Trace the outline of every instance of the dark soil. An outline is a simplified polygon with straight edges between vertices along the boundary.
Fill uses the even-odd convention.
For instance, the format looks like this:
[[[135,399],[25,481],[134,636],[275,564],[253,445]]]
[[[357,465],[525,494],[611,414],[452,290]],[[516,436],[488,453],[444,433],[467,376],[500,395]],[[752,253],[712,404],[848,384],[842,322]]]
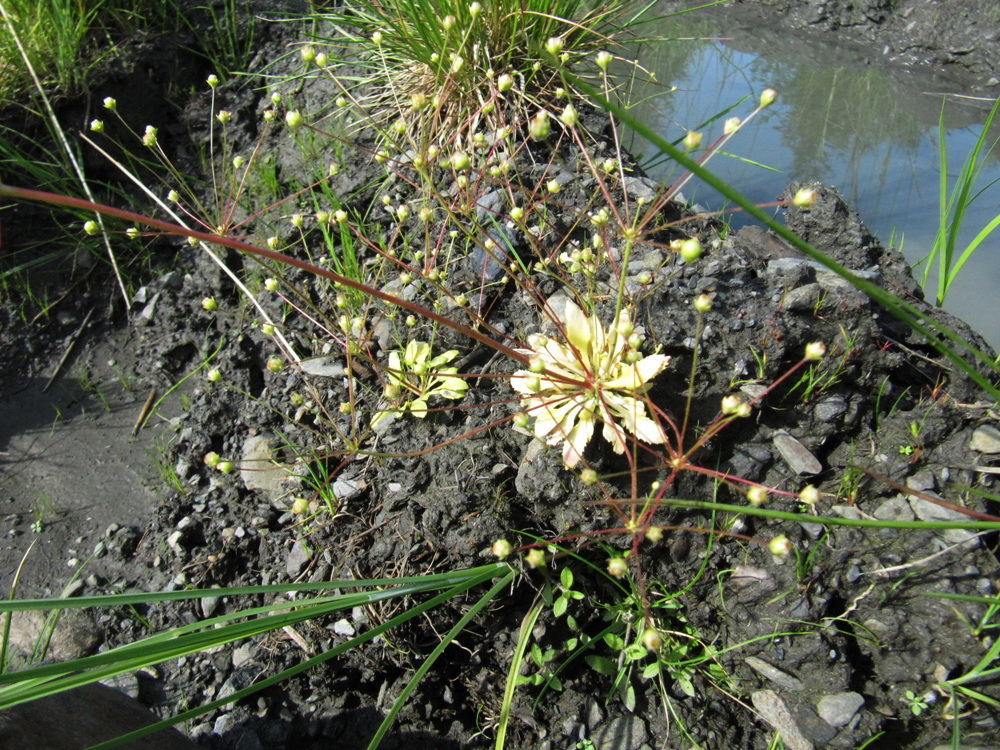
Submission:
[[[71,595],[423,574],[483,563],[494,540],[523,530],[577,549],[572,533],[613,529],[621,523],[562,466],[559,454],[500,424],[515,408],[506,378],[478,378],[459,408],[394,420],[370,446],[376,456],[339,452],[330,435],[351,425],[337,406],[349,397],[342,357],[333,376],[311,374],[331,337],[297,319],[286,335],[304,364],[270,372],[266,363],[278,350],[228,276],[203,253],[164,237],[153,245],[161,272],[148,278],[129,313],[107,286],[74,286],[47,327],[25,325],[21,300],[5,300],[0,315],[0,355],[8,365],[0,383],[0,490],[9,532],[0,555],[5,591],[22,556],[28,555],[17,595],[59,595],[75,576]],[[650,596],[682,594],[655,613],[693,657],[715,650],[717,666],[665,676],[665,693],[633,674],[634,698],[624,701],[610,678],[576,660],[559,675],[563,690],[517,689],[507,747],[645,747],[767,748],[779,728],[786,747],[854,748],[930,748],[950,740],[949,709],[932,685],[972,669],[986,649],[973,630],[987,612],[981,604],[932,598],[929,593],[996,594],[996,539],[959,530],[868,529],[785,522],[735,514],[727,519],[669,506],[672,497],[745,504],[742,494],[698,472],[681,472],[656,522],[671,529],[662,542],[639,547]],[[695,457],[697,465],[794,493],[811,481],[825,493],[816,511],[844,518],[953,520],[937,496],[989,513],[998,509],[967,487],[991,491],[997,416],[977,387],[923,341],[861,294],[762,229],[750,227],[721,241],[710,222],[685,219],[683,233],[699,234],[709,251],[689,266],[663,249],[677,229],[638,247],[626,275],[635,288],[642,271],[655,271],[657,282],[640,302],[648,343],[674,358],[651,395],[668,414],[683,414],[697,328],[691,300],[704,292],[714,299],[699,338],[691,429],[709,424],[722,398],[740,386],[750,399],[795,364],[810,341],[827,342],[823,386],[807,394],[794,378],[767,395],[759,411],[713,438]],[[411,673],[472,601],[454,601],[377,642],[181,728],[201,745],[214,748],[363,748]],[[384,747],[489,747],[518,630],[539,590],[569,564],[586,599],[569,604],[582,632],[596,637],[621,598],[587,566],[564,563],[524,575],[461,635],[407,703]],[[376,608],[337,622],[321,622],[162,665],[132,682],[132,692],[162,716],[202,704],[328,649],[389,614]],[[928,21],[935,2],[803,3],[779,16],[877,47],[889,43],[901,61],[952,65],[985,80],[997,72],[996,39],[984,31],[962,43]],[[900,254],[879,244],[832,189],[817,185],[818,202],[785,215],[793,231],[852,270],[917,304],[985,351],[985,343],[962,323],[926,305]],[[497,332],[515,342],[551,326],[521,289],[483,285],[490,264],[474,255],[456,266],[450,281]],[[94,636],[82,652],[266,601],[225,598],[132,611],[98,612],[71,627]],[[373,162],[362,133],[361,147],[317,154],[315,163],[343,162],[331,186],[349,205],[391,233],[380,197],[409,198],[404,181],[372,187],[386,169]],[[590,205],[593,185],[579,175],[579,154],[559,151],[563,185],[545,242],[560,247]],[[206,136],[208,100],[198,93],[159,126],[189,171]],[[230,136],[244,153],[253,146],[269,93],[230,85],[216,94],[242,127]],[[278,60],[299,37],[291,25],[263,24],[255,66],[277,60],[268,73],[288,76],[299,70],[298,56]],[[285,193],[313,180],[300,155],[278,131],[263,140]],[[462,372],[476,376],[516,369],[448,329],[434,347],[458,349]],[[995,742],[998,717],[986,703],[965,703],[959,729],[968,744]],[[338,94],[332,83],[302,80],[281,93],[311,113]],[[405,332],[401,320],[371,320],[370,354],[380,364]],[[532,635],[542,649],[565,649],[567,621],[545,610]],[[365,366],[355,373],[356,411],[380,409],[381,383]],[[585,458],[603,477],[627,472],[627,464],[596,437]],[[297,271],[289,276],[327,317],[337,289]],[[139,63],[95,87],[92,101],[126,90],[135,69],[165,89],[168,83]],[[151,387],[160,395],[182,381],[136,438],[131,431]],[[262,218],[239,229],[261,241],[272,234],[293,237],[289,222]],[[231,252],[222,261],[257,285],[266,272]],[[966,30],[988,28],[989,3],[967,3]],[[778,559],[762,542],[785,533],[801,557]],[[240,470],[225,476],[203,464],[210,450],[237,462]],[[4,242],[12,241],[30,209],[4,215]],[[603,115],[588,113],[587,123],[605,149],[611,144]],[[290,511],[294,496],[311,501],[317,514],[306,524]],[[578,554],[602,568],[608,555],[585,538]],[[267,312],[282,321],[281,300],[261,293]],[[931,704],[918,717],[910,710],[907,690]],[[651,188],[638,177],[627,185],[631,201]],[[207,384],[203,365],[220,369],[225,383]],[[624,551],[630,542],[623,533],[600,538]],[[551,296],[556,285],[536,274],[537,291]],[[663,221],[683,220],[684,208],[670,205]],[[202,309],[204,296],[215,296],[219,312]],[[528,176],[534,167],[522,158],[514,169]],[[641,481],[668,478],[654,466]],[[192,81],[209,74],[193,61]],[[975,688],[1000,699],[995,684]],[[608,482],[620,498],[632,488]],[[78,342],[72,336],[93,310]]]

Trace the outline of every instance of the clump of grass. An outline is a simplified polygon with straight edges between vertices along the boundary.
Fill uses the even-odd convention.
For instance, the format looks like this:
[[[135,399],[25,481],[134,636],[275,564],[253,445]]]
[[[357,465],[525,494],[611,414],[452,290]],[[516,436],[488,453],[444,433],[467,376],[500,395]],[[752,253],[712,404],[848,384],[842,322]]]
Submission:
[[[318,18],[350,33],[351,50],[361,55],[371,73],[354,88],[359,94],[356,103],[377,123],[386,128],[396,127],[421,144],[441,134],[492,132],[525,115],[556,106],[560,98],[573,88],[565,75],[602,50],[601,62],[605,69],[619,38],[635,26],[642,11],[634,0],[614,0],[596,7],[582,0],[501,0],[486,3],[448,0],[433,3],[410,0],[384,0],[351,8],[349,12],[325,12]],[[325,66],[335,61],[310,46],[302,48],[305,60]]]

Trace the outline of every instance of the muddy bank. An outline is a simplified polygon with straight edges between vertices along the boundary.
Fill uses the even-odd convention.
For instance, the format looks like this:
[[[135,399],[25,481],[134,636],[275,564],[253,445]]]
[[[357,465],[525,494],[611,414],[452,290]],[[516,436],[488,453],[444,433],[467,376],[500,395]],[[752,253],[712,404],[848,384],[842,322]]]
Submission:
[[[965,488],[990,491],[1000,445],[995,416],[977,388],[931,347],[846,283],[759,227],[724,236],[716,223],[668,203],[626,265],[620,256],[585,277],[559,255],[587,245],[595,182],[581,153],[561,143],[527,143],[513,164],[520,197],[552,178],[559,187],[536,231],[514,223],[504,183],[484,173],[469,196],[469,216],[494,217],[495,242],[525,265],[527,281],[502,283],[501,261],[474,242],[449,264],[450,316],[473,310],[483,329],[523,347],[531,334],[560,335],[544,303],[566,298],[565,282],[546,268],[564,262],[565,279],[601,290],[593,312],[606,326],[613,316],[610,288],[621,276],[636,306],[641,352],[672,357],[649,394],[662,413],[679,422],[692,402],[684,444],[712,423],[727,394],[753,400],[799,361],[806,344],[827,343],[823,364],[768,391],[749,417],[722,430],[691,456],[698,468],[675,475],[659,456],[637,449],[635,483],[629,462],[596,436],[582,456],[602,480],[590,488],[564,467],[558,448],[545,448],[508,422],[518,405],[509,379],[520,366],[449,330],[364,302],[357,316],[364,357],[355,368],[342,351],[338,288],[305,273],[288,272],[284,297],[268,291],[265,270],[233,252],[222,256],[224,267],[251,284],[261,308],[252,307],[219,265],[182,242],[160,240],[176,271],[147,281],[129,319],[80,341],[79,359],[96,367],[110,359],[100,337],[129,347],[137,395],[192,377],[170,420],[161,422],[159,458],[171,477],[153,515],[53,538],[106,548],[76,593],[245,585],[424,574],[482,563],[499,536],[528,545],[532,534],[576,553],[525,574],[463,633],[410,699],[385,747],[489,747],[519,627],[540,591],[559,592],[565,567],[586,599],[569,602],[570,620],[546,607],[531,633],[541,655],[524,670],[544,679],[515,693],[508,747],[645,748],[685,742],[707,748],[764,748],[779,730],[787,746],[852,748],[886,732],[868,747],[930,747],[949,739],[952,724],[914,713],[908,692],[941,717],[951,710],[933,686],[974,666],[985,649],[972,628],[986,613],[982,603],[938,600],[930,594],[994,595],[998,569],[991,540],[961,529],[860,528],[848,524],[870,518],[891,522],[966,518],[938,498],[993,512],[995,503]],[[406,680],[473,600],[455,600],[373,644],[186,724],[185,731],[206,747],[363,747]],[[134,676],[128,687],[164,716],[224,696],[332,647],[395,614],[389,606],[362,609],[173,662]],[[340,164],[330,184],[352,217],[367,217],[369,236],[395,238],[400,227],[419,236],[416,211],[401,219],[384,205],[419,205],[405,162],[378,164],[364,135],[317,146],[307,161],[285,132],[274,130],[263,141],[283,196],[312,181],[315,165]],[[638,546],[651,611],[678,654],[660,682],[632,670],[601,633],[636,639],[635,605],[603,571],[610,550],[628,551],[631,537],[609,503],[654,492],[653,481],[667,484],[655,520],[665,538]],[[860,276],[907,298],[985,349],[968,327],[926,307],[900,254],[879,244],[833,190],[814,185],[816,203],[787,211],[788,226]],[[436,401],[424,420],[402,413],[369,432],[371,418],[385,409],[389,355],[416,337],[455,351],[470,390],[460,402]],[[190,603],[100,614],[89,624],[91,650],[274,599],[205,596]],[[328,251],[309,195],[239,229],[260,243],[293,241],[292,210],[301,210],[310,240],[294,251],[307,258]],[[747,481],[773,488],[772,508],[792,511],[805,484],[819,488],[814,512],[847,522],[836,527],[745,515]],[[244,150],[255,145],[270,93],[230,85],[219,90],[220,105],[236,113],[231,141]],[[358,243],[356,262],[378,274],[379,287],[423,301],[438,290],[391,262],[386,246]],[[327,78],[304,76],[280,92],[305,112],[320,112],[338,90]],[[655,200],[659,187],[632,171],[608,190],[614,211]],[[985,703],[963,703],[962,736],[976,742],[996,732],[997,714]],[[172,126],[194,145],[206,142],[207,98],[202,92]],[[597,154],[615,154],[612,132],[602,114],[585,111]],[[278,60],[301,36],[284,26],[259,57]],[[692,235],[707,249],[696,263],[685,263],[668,243]],[[602,661],[568,660],[570,639],[586,637]],[[35,572],[59,586],[67,576],[58,555]],[[765,542],[785,534],[801,556],[775,557]],[[19,516],[7,552],[9,562],[32,532]],[[120,417],[102,433],[126,446],[131,423]],[[444,196],[466,189],[448,170],[434,173]],[[724,515],[684,504],[709,498],[735,506]],[[236,464],[229,474],[205,465],[210,452]],[[264,315],[277,322],[294,355],[261,323]],[[301,71],[294,56],[270,72],[292,77]],[[55,344],[35,370],[49,372],[61,347]],[[711,304],[700,323],[691,302],[704,294]],[[558,688],[538,689],[562,662]],[[430,231],[448,236],[439,215]]]
[[[871,65],[898,64],[919,66],[935,72],[950,74],[971,85],[972,91],[988,95],[996,92],[1000,67],[1000,28],[997,5],[991,0],[864,0],[860,2],[844,0],[733,0],[731,7],[744,11],[747,19],[755,19],[762,27],[775,24],[817,35],[820,39],[834,37],[842,42],[862,46]],[[681,7],[682,3],[670,3],[671,7]]]

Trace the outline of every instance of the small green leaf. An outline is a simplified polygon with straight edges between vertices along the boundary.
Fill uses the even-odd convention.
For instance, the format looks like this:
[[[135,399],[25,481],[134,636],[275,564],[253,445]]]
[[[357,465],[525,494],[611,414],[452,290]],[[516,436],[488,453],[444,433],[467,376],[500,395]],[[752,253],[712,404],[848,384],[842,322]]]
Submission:
[[[604,636],[604,641],[612,650],[619,651],[624,649],[624,641],[618,634],[610,633]]]
[[[585,662],[593,669],[600,674],[610,676],[616,673],[617,669],[616,664],[609,658],[597,655],[589,655],[585,657]]]
[[[573,573],[569,567],[565,567],[561,570],[560,577],[560,581],[563,588],[568,591],[572,588],[573,580]]]
[[[632,644],[625,649],[625,657],[630,661],[635,661],[644,658],[647,652],[645,647],[640,644]]]
[[[552,610],[556,618],[560,617],[567,611],[568,601],[565,595],[560,595],[554,602]]]
[[[622,699],[627,709],[631,712],[635,712],[636,703],[635,690],[631,683],[626,684],[622,693]]]
[[[642,679],[649,679],[659,674],[661,670],[660,669],[660,661],[654,661],[646,666],[643,670],[642,675]]]
[[[533,643],[531,647],[530,656],[535,663],[540,669],[544,664],[544,660],[542,652],[540,648],[537,643]]]

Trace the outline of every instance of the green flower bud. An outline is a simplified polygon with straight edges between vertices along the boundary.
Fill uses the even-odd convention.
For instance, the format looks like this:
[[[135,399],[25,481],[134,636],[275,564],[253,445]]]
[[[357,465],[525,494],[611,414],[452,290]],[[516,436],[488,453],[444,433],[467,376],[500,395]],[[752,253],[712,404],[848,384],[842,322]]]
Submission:
[[[261,331],[264,335],[268,336],[272,336],[275,332],[275,328],[273,324],[269,323],[263,323],[261,326]]]
[[[548,53],[554,57],[558,57],[562,53],[564,46],[564,40],[560,37],[550,37],[546,43],[545,48]]]
[[[662,634],[657,630],[653,628],[646,628],[643,632],[640,638],[641,643],[648,651],[655,652],[659,651],[663,645],[663,641]]]
[[[767,107],[774,103],[777,97],[777,92],[772,88],[766,88],[761,93],[759,102],[761,108]]]
[[[609,574],[616,578],[621,578],[627,574],[628,570],[628,564],[624,558],[616,555],[610,558],[607,564],[607,570]]]
[[[527,427],[530,422],[530,418],[528,414],[524,412],[517,412],[513,417],[513,422],[516,427],[523,429]]]
[[[593,486],[598,480],[598,476],[596,471],[590,468],[586,468],[580,472],[580,481],[586,486]]]
[[[207,296],[202,299],[201,304],[203,308],[207,311],[213,311],[217,310],[218,306],[216,299],[212,296]]]
[[[156,146],[158,129],[151,125],[147,125],[145,129],[144,134],[142,137],[142,144],[148,147]]]
[[[560,116],[560,120],[568,127],[573,127],[577,125],[579,119],[578,114],[574,106],[570,103],[564,109]]]
[[[328,61],[328,55],[324,52],[318,52],[315,57],[315,63],[318,67],[323,68],[327,67]]]
[[[104,124],[102,120],[98,119],[93,119],[90,124],[90,131],[97,133],[104,133]]]
[[[786,556],[792,552],[793,548],[792,544],[785,535],[778,535],[770,540],[768,547],[771,553],[777,557],[782,557]]]
[[[266,368],[273,373],[278,373],[283,369],[284,363],[282,359],[276,355],[268,358],[266,364]]]
[[[214,74],[212,74],[207,77],[206,82],[210,87],[210,88],[215,89],[219,84],[219,78]]]
[[[606,71],[612,59],[612,55],[608,52],[602,50],[597,53],[595,60],[597,65],[602,71]]]
[[[532,569],[540,567],[545,564],[545,554],[543,550],[536,548],[529,550],[525,556],[525,563]]]
[[[296,110],[291,110],[285,113],[285,121],[288,127],[292,129],[297,129],[304,125],[305,121],[302,115]]]
[[[804,504],[811,507],[817,503],[820,497],[819,491],[814,485],[807,485],[799,492],[799,500]]]
[[[221,473],[225,474],[229,474],[234,470],[235,466],[233,462],[229,461],[220,461],[216,467]]]
[[[92,236],[96,235],[100,233],[100,227],[96,221],[91,220],[84,222],[83,229],[87,234]]]
[[[763,486],[753,486],[747,490],[746,495],[748,502],[755,507],[763,505],[768,501],[768,492]]]
[[[504,93],[511,90],[515,81],[512,76],[508,74],[502,74],[497,80],[497,88],[500,93]]]
[[[682,243],[680,249],[680,254],[684,261],[688,263],[693,262],[699,258],[703,251],[703,247],[697,238],[689,238]]]
[[[140,235],[140,231],[135,227],[129,227],[126,231],[126,235],[131,239],[137,239]]]
[[[683,141],[685,147],[688,151],[692,151],[699,147],[702,141],[702,135],[700,132],[692,131],[688,131]]]
[[[231,122],[232,118],[231,112],[227,110],[220,110],[216,116],[219,121],[224,124]]]
[[[293,514],[297,515],[301,515],[307,512],[309,507],[308,501],[302,497],[296,497],[293,501],[290,509]]]
[[[103,106],[110,111],[116,111],[117,106],[117,102],[114,98],[109,96],[103,100]]]
[[[207,380],[213,383],[222,381],[222,375],[220,370],[216,368],[212,368],[207,372],[206,377]]]
[[[513,551],[513,546],[506,539],[498,539],[493,544],[491,548],[491,553],[500,560],[504,559],[510,555]]]
[[[221,458],[218,453],[214,452],[210,452],[204,455],[203,461],[206,465],[211,468],[217,467],[221,461]]]
[[[806,346],[805,353],[805,359],[815,361],[823,358],[826,353],[826,347],[824,343],[820,341],[812,342]]]
[[[314,61],[316,57],[316,51],[314,47],[310,46],[305,46],[300,49],[300,55],[302,60],[307,63],[310,63]]]
[[[529,122],[529,132],[531,137],[535,140],[544,140],[549,134],[550,130],[549,117],[547,113],[543,110],[538,112],[534,118]]]
[[[450,163],[453,169],[457,171],[462,171],[468,169],[471,165],[471,161],[468,155],[463,152],[455,152],[450,159]]]
[[[706,294],[700,294],[694,301],[693,305],[698,312],[704,313],[711,309],[712,303],[712,299],[710,295]]]

